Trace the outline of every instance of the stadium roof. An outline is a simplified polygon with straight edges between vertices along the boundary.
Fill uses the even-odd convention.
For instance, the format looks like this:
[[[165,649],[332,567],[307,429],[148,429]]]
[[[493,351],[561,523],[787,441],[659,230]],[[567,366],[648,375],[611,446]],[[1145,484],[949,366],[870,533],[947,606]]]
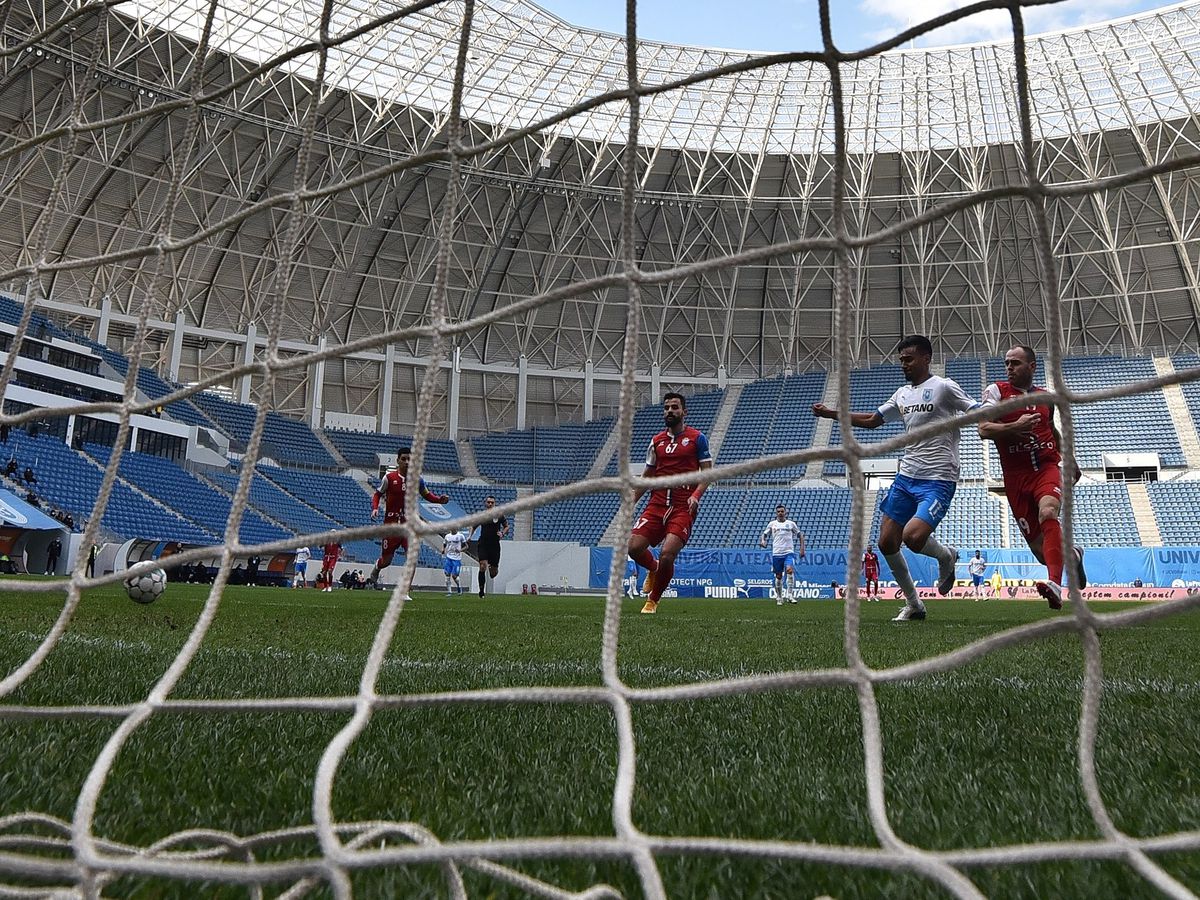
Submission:
[[[1093,27],[1028,38],[1027,47],[1036,135],[1044,140],[1186,116],[1200,98],[1200,83],[1193,55],[1200,47],[1196,4],[1179,5]],[[886,52],[843,66],[849,152],[898,152],[1015,142],[1019,136],[1012,43],[981,44]],[[476,6],[465,81],[464,114],[472,120],[510,130],[528,127],[590,98],[626,87],[625,37],[576,27],[526,0],[493,0]],[[832,152],[834,143],[829,72],[822,63],[792,62],[729,75],[646,98],[642,104],[639,143],[662,148],[752,154]],[[463,10],[460,3],[439,3],[334,48],[325,78],[328,85],[357,93],[383,115],[389,106],[439,109],[450,103]],[[300,38],[315,40],[320,33],[321,1],[264,3],[235,0],[221,4],[211,43],[214,49],[258,64],[286,51]],[[657,86],[755,58],[752,53],[640,41],[638,65],[643,86]],[[142,24],[199,40],[210,3],[200,0],[167,4],[136,0],[121,13],[135,16]],[[628,133],[626,103],[616,99],[553,128],[554,137],[624,142]],[[330,34],[344,35],[402,6],[376,2],[335,6]],[[307,53],[284,67],[305,80],[317,77],[317,56]]]
[[[381,16],[392,20],[333,47],[316,104],[317,130],[304,184],[321,194],[306,202],[283,303],[272,294],[319,56],[300,47],[318,32],[321,4],[223,0],[202,66],[195,59],[207,3],[97,5],[21,0],[7,7],[6,46],[37,36],[26,52],[0,57],[0,265],[11,272],[34,261],[37,236],[45,229],[44,290],[84,330],[106,296],[120,320],[150,304],[165,323],[180,313],[191,331],[181,381],[241,362],[234,334],[283,310],[294,346],[344,342],[427,321],[449,165],[442,158],[405,167],[412,154],[445,150],[453,60],[464,5],[442,2],[406,16],[390,2],[334,7],[333,40]],[[836,334],[846,333],[859,363],[887,358],[902,333],[930,333],[944,356],[994,353],[1016,340],[1044,347],[1045,291],[1035,260],[1035,220],[1030,199],[1012,192],[852,251],[852,320],[840,331],[833,303],[833,254],[827,250],[762,254],[750,261],[644,285],[640,372],[657,363],[665,383],[755,377],[829,364]],[[512,133],[623,84],[623,37],[575,28],[527,2],[477,3],[465,93],[467,159],[448,275],[449,317],[460,322],[554,288],[618,271],[626,101],[618,98],[526,137]],[[832,114],[828,73],[806,62],[760,67],[644,97],[637,155],[634,250],[639,268],[653,274],[796,240],[830,237],[833,217]],[[870,235],[982,190],[1028,184],[1016,134],[1011,45],[977,45],[884,53],[843,67],[849,127],[845,214],[850,234]],[[1200,69],[1200,4],[1193,1],[1116,22],[1028,39],[1037,175],[1050,186],[1071,186],[1200,153],[1195,113]],[[1185,169],[1046,201],[1068,342],[1075,353],[1196,347],[1200,332],[1200,183]],[[539,375],[534,421],[571,419],[582,403],[578,372],[619,372],[625,333],[625,290],[610,287],[498,320],[458,339],[460,370],[490,428],[506,424],[519,361]],[[646,84],[662,84],[749,58],[748,54],[642,42],[639,60]],[[356,413],[378,403],[381,353],[326,367],[326,407]],[[181,184],[170,233],[188,245],[171,256],[170,278],[152,289],[156,239],[176,177]],[[193,148],[183,149],[194,77],[204,98]],[[428,345],[414,339],[395,346],[399,361],[418,360]],[[280,407],[303,407],[303,383],[283,386]],[[279,70],[253,72],[260,62],[299,49]],[[76,99],[85,129],[65,137]]]

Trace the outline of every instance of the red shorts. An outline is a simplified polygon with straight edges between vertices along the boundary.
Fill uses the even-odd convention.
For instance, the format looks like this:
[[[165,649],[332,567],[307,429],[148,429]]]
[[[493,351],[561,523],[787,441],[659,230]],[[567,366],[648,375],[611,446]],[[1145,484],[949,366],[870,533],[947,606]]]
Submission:
[[[395,535],[382,538],[382,558],[393,556],[398,549],[407,554],[408,550],[408,540],[406,536],[402,535]],[[393,524],[397,524],[404,521],[400,516],[385,516],[384,523],[389,525]]]
[[[864,579],[868,581],[879,581],[879,576],[878,569],[866,569],[864,572]]]
[[[668,506],[664,503],[652,501],[638,519],[632,531],[633,534],[646,537],[652,545],[658,545],[664,540],[667,534],[673,534],[680,538],[684,546],[688,542],[694,520],[686,507]]]
[[[1062,481],[1061,470],[1056,466],[1049,466],[1039,471],[1006,474],[1004,479],[1006,495],[1013,514],[1027,542],[1035,541],[1042,532],[1038,511],[1040,498],[1052,496],[1061,501],[1062,495]]]
[[[322,568],[322,572],[332,571],[336,565],[338,557],[334,555],[327,554],[323,559]]]

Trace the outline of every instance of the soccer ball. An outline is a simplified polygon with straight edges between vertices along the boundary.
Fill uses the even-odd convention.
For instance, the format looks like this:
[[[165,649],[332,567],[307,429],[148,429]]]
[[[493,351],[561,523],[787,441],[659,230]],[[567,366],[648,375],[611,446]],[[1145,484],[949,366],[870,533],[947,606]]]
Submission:
[[[146,571],[125,580],[124,585],[128,596],[137,603],[148,604],[157,599],[165,590],[167,579],[165,571],[161,569]]]

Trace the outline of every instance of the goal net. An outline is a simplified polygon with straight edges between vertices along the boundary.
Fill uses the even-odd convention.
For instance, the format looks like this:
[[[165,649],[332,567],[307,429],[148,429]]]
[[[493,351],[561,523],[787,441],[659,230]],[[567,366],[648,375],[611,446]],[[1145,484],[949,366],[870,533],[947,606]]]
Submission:
[[[829,0],[819,3],[824,45],[813,51],[748,57],[659,84],[642,80],[635,0],[629,0],[623,71],[591,79],[605,88],[524,128],[494,133],[471,124],[491,100],[471,62],[477,2],[304,3],[268,22],[257,4],[234,0],[169,4],[95,2],[7,4],[3,55],[10,78],[50,56],[64,69],[57,95],[40,99],[59,113],[0,142],[0,161],[16,182],[27,158],[58,163],[45,171],[45,203],[29,221],[26,245],[0,263],[24,302],[0,380],[12,385],[21,345],[36,335],[38,316],[54,312],[57,284],[105,281],[110,266],[138,262],[123,398],[9,412],[3,420],[15,427],[83,413],[114,414],[118,426],[82,544],[95,543],[137,415],[251,378],[256,408],[219,557],[219,574],[183,644],[140,701],[63,706],[41,701],[32,686],[71,636],[86,590],[120,582],[128,572],[88,576],[83,555],[66,581],[8,580],[4,590],[62,594],[61,609],[27,654],[0,678],[0,723],[98,720],[114,725],[91,762],[69,819],[31,808],[0,816],[0,895],[98,895],[126,890],[131,878],[164,879],[169,893],[200,882],[297,897],[313,891],[350,897],[355,872],[415,865],[438,867],[448,895],[467,894],[466,871],[481,873],[519,894],[608,897],[618,892],[601,882],[579,891],[528,874],[523,864],[550,859],[621,860],[633,867],[645,896],[665,897],[664,858],[725,856],[905,872],[960,898],[981,895],[973,870],[1060,860],[1120,861],[1169,896],[1194,896],[1157,855],[1200,852],[1200,831],[1134,837],[1119,829],[1107,807],[1095,759],[1104,682],[1099,635],[1194,610],[1200,596],[1108,614],[1083,603],[1073,583],[1071,614],[1007,629],[911,664],[875,669],[863,657],[858,579],[867,509],[863,462],[935,433],[926,429],[867,446],[855,440],[848,416],[857,309],[856,264],[865,252],[949,216],[1000,200],[1023,204],[1030,217],[1045,325],[1047,397],[1059,416],[1066,459],[1075,452],[1074,407],[1196,380],[1200,371],[1189,368],[1087,394],[1069,389],[1063,375],[1066,324],[1048,209],[1055,200],[1110,192],[1198,165],[1200,154],[1178,152],[1127,171],[1059,185],[1040,177],[1030,97],[1023,4],[986,0],[924,23],[862,52],[844,53],[832,41]],[[715,468],[701,477],[709,483],[822,460],[843,461],[852,493],[843,665],[643,687],[630,686],[620,673],[623,553],[614,553],[598,653],[601,681],[589,686],[541,685],[394,694],[380,688],[388,654],[401,643],[418,554],[411,552],[378,623],[355,690],[336,696],[301,694],[271,699],[185,696],[177,689],[212,633],[237,559],[325,542],[405,534],[414,547],[448,526],[422,519],[415,491],[408,493],[405,525],[372,525],[257,545],[239,540],[269,415],[311,368],[365,351],[415,347],[425,365],[416,387],[411,470],[425,471],[431,431],[443,414],[444,372],[459,338],[550,306],[615,292],[625,299],[617,445],[631,446],[646,290],[703,274],[801,254],[831,254],[835,273],[833,354],[843,444],[791,451]],[[1054,635],[1072,635],[1084,656],[1076,747],[1078,775],[1099,839],[944,850],[904,841],[889,812],[878,690],[962,670],[990,654]],[[473,840],[439,836],[422,821],[349,820],[335,815],[334,793],[346,756],[387,710],[465,705],[590,705],[609,713],[618,758],[611,788],[611,834],[600,836],[543,835]],[[634,715],[645,704],[827,689],[848,687],[857,699],[872,845],[654,834],[638,826],[634,797],[640,758]],[[773,67],[788,67],[826,83],[832,194],[829,236],[795,237],[653,271],[640,266],[635,221],[649,161],[639,152],[643,106],[649,98]],[[863,59],[899,48],[927,32],[989,9],[1011,15],[1013,99],[1023,182],[986,186],[876,228],[863,228],[847,199],[853,148],[848,146],[846,72]],[[130,846],[96,830],[109,779],[148,728],[194,716],[237,718],[277,712],[330,713],[340,723],[315,762],[310,822],[251,833],[187,827],[149,846]],[[618,255],[593,273],[462,318],[449,314],[448,299],[465,289],[452,278],[469,165],[477,177],[507,145],[536,138],[548,148],[589,115],[591,134],[606,133],[620,177],[621,229]],[[331,196],[362,197],[364,213],[386,227],[370,191],[401,173],[445,170],[435,245],[410,249],[430,273],[426,315],[415,325],[382,318],[367,336],[296,352],[289,296],[314,223],[311,211]],[[150,333],[179,314],[178,281],[205,282],[207,265],[229,245],[229,237],[264,213],[282,221],[268,266],[244,260],[245,290],[255,291],[260,357],[207,359],[203,378],[162,398],[138,399],[138,368],[157,366]],[[152,218],[122,222],[118,235],[90,259],[59,254],[63,229],[90,227],[71,216],[79,197],[124,167],[138,129],[168,127],[166,158],[140,161],[152,174],[142,189],[158,194]],[[387,134],[376,135],[384,163],[332,181],[320,167],[352,138],[328,130],[327,103],[348,90],[428,117],[428,145],[398,151]],[[206,122],[262,134],[264,145],[241,149],[277,161],[292,187],[265,195],[254,182],[237,196],[199,197],[185,190],[193,166],[208,152]],[[619,492],[620,548],[629,536],[640,478],[623,448],[617,476],[582,480],[500,505],[507,516],[584,493]],[[401,86],[348,82],[349,55],[385,55],[401,22],[432,72]],[[139,53],[187,75],[183,90],[166,90],[122,74]],[[241,102],[252,86],[272,84],[293,91],[293,106]],[[103,90],[118,88],[141,99],[115,112],[102,102]],[[1073,546],[1073,486],[1064,485],[1064,541]],[[172,568],[213,556],[208,547],[172,556]],[[23,779],[23,761],[8,759],[0,784]],[[977,411],[939,428],[974,427],[984,416]],[[478,526],[490,513],[471,514],[449,525]],[[345,258],[324,263],[331,269],[356,265],[349,247]],[[113,171],[77,171],[106,157]],[[291,852],[307,840],[317,853]]]

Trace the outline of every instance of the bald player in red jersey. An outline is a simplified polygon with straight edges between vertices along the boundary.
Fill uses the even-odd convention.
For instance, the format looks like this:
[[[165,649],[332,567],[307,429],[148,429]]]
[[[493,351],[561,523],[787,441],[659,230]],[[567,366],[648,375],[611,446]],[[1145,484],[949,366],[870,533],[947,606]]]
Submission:
[[[706,484],[688,484],[651,490],[651,500],[633,528],[628,550],[629,557],[649,572],[642,590],[649,597],[640,612],[654,614],[663,593],[673,577],[675,559],[688,541]],[[679,393],[667,393],[662,400],[665,430],[651,438],[643,477],[659,477],[709,469],[713,463],[706,436],[696,429],[685,425],[686,399]],[[649,548],[661,543],[660,555],[657,561]],[[635,500],[641,498],[646,489],[638,489]]]
[[[373,521],[378,516],[381,498],[383,499],[385,512],[384,519],[385,524],[392,524],[406,521],[405,505],[408,469],[411,456],[411,448],[401,447],[397,453],[396,468],[387,472],[378,489],[374,492],[370,516]],[[382,554],[368,577],[368,583],[376,586],[380,571],[391,564],[397,549],[403,549],[406,555],[408,551],[408,539],[403,534],[382,538]],[[431,503],[444,504],[449,501],[449,496],[435,494],[429,491],[422,477],[418,482],[418,489],[421,497]]]
[[[1049,580],[1036,582],[1036,588],[1052,609],[1062,609],[1062,580],[1064,565],[1061,527],[1059,520],[1062,491],[1060,437],[1054,423],[1052,406],[1036,403],[1036,394],[1046,391],[1033,386],[1037,363],[1034,349],[1018,344],[1005,353],[1005,366],[1008,380],[990,384],[983,395],[983,406],[994,405],[1014,397],[1027,396],[1030,403],[1022,410],[1013,410],[993,422],[982,422],[978,427],[979,437],[995,441],[1003,473],[1006,495],[1014,516],[1032,552],[1047,568]],[[1082,548],[1074,547],[1081,590],[1086,585]],[[1075,467],[1074,477],[1077,482],[1081,473]]]

